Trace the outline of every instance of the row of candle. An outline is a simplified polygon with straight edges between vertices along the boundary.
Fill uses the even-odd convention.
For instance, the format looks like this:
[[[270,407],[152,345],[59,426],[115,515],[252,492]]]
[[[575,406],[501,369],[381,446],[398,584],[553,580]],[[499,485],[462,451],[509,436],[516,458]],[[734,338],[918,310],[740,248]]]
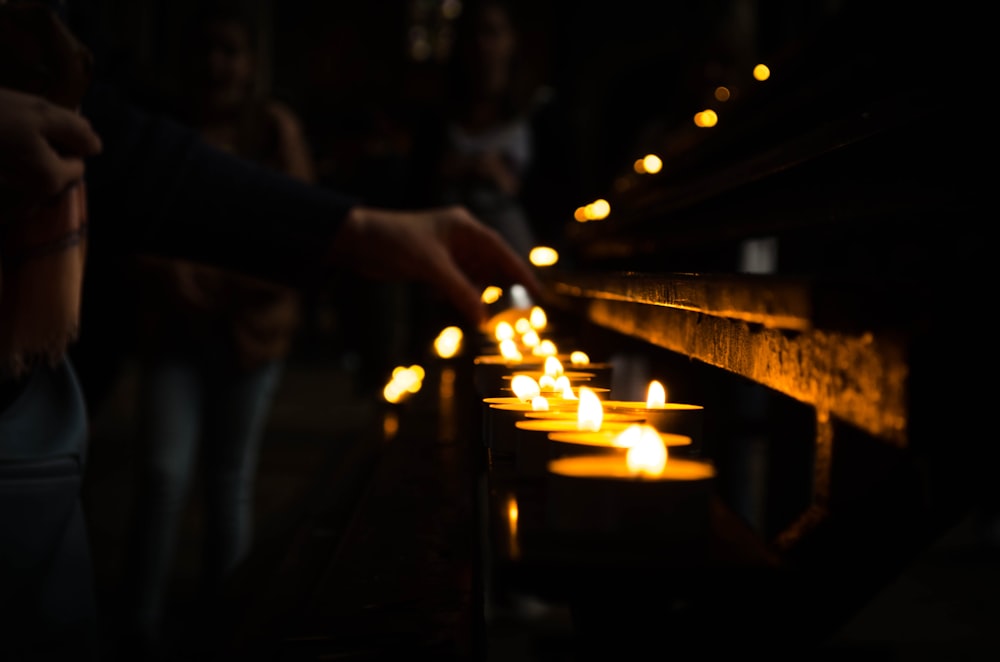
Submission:
[[[557,532],[608,535],[623,542],[655,536],[658,540],[681,541],[703,540],[707,533],[709,500],[716,472],[712,463],[699,457],[704,407],[698,405],[668,402],[661,382],[650,381],[646,402],[610,399],[611,364],[592,364],[584,351],[561,355],[553,342],[540,340],[544,314],[535,306],[528,317],[508,312],[490,328],[499,350],[496,354],[482,354],[474,359],[475,383],[484,404],[483,433],[491,471],[505,471],[517,481],[541,481],[545,486],[548,522]],[[563,361],[568,360],[572,367],[566,371]]]

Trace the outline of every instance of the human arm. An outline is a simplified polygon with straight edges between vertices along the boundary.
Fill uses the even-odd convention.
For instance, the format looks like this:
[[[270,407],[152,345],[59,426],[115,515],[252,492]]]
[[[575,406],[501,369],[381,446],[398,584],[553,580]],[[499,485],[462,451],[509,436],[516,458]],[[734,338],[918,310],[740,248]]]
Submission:
[[[105,240],[119,243],[123,249],[191,259],[304,288],[332,269],[349,269],[365,277],[420,281],[438,288],[471,322],[479,323],[486,314],[479,297],[483,285],[521,283],[537,296],[542,290],[531,270],[498,235],[459,206],[407,212],[366,207],[360,199],[306,183],[207,146],[195,133],[165,119],[145,114],[106,90],[107,98],[92,97],[90,108],[108,132],[105,153],[93,160],[94,206],[92,213],[94,232],[104,231]],[[109,223],[115,232],[100,230],[101,223]]]
[[[5,88],[0,88],[0,195],[4,201],[2,208],[31,206],[56,195],[83,179],[85,158],[100,153],[102,142],[88,120],[76,113],[37,96]]]
[[[495,230],[483,224],[462,206],[448,206],[415,211],[386,210],[359,205],[351,209],[331,245],[330,262],[353,270],[369,278],[419,281],[435,287],[471,322],[477,325],[486,320],[486,308],[480,293],[486,285],[520,283],[536,297],[543,296],[543,288],[530,268]]]

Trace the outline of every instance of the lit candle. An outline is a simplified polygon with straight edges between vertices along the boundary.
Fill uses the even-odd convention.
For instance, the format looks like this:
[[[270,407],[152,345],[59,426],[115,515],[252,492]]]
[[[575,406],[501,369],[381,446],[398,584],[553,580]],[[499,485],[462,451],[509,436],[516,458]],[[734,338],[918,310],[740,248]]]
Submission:
[[[515,423],[530,414],[542,412],[576,412],[577,401],[560,398],[549,398],[539,395],[529,401],[523,401],[515,397],[507,398],[499,397],[483,399],[486,405],[483,434],[490,462],[495,459],[512,458],[515,451],[517,437]]]
[[[630,424],[642,422],[641,416],[625,414],[605,415],[600,400],[594,391],[588,387],[582,385],[579,389],[579,401],[575,412],[571,411],[525,412],[523,420],[516,421],[515,458],[517,471],[521,476],[534,477],[544,476],[547,462],[552,456],[552,443],[549,439],[549,433],[573,431],[624,431]]]
[[[578,455],[552,459],[548,464],[546,519],[551,529],[559,535],[567,536],[581,547],[627,554],[637,549],[662,551],[667,559],[697,561],[706,553],[710,530],[710,503],[716,472],[711,461],[671,458],[661,436],[653,427],[643,426],[643,433],[625,453]]]
[[[686,450],[686,454],[696,454],[700,451],[703,428],[703,417],[704,407],[700,405],[680,403],[667,402],[666,390],[660,381],[652,380],[647,388],[647,398],[645,402],[635,401],[605,400],[603,404],[606,411],[636,414],[643,416],[646,422],[662,433],[677,434],[691,437],[692,443]]]
[[[548,365],[551,371],[552,360],[557,360],[563,366],[569,367],[561,373],[573,382],[610,389],[612,364],[608,363],[591,363],[583,352],[574,352],[567,354],[559,354],[550,341],[542,341],[543,345],[547,343],[551,346],[551,353],[545,352],[537,355],[523,353],[518,350],[513,340],[507,343],[499,345],[500,354],[483,354],[475,357],[473,361],[474,381],[478,395],[486,397],[500,394],[514,373],[526,373],[538,380],[546,374]],[[552,375],[554,379],[559,375]]]
[[[595,431],[583,431],[579,430],[549,433],[548,438],[553,443],[552,456],[557,457],[579,454],[591,454],[609,449],[624,453],[638,442],[648,426],[648,423],[632,423],[623,431],[606,429]],[[690,446],[692,442],[691,437],[678,434],[657,432],[663,444],[672,450]]]

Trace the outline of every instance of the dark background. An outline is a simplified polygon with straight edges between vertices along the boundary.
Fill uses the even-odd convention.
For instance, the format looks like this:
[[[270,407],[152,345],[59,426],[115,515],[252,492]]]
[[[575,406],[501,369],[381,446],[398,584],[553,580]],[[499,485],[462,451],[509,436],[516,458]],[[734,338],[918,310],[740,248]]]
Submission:
[[[709,0],[702,2],[569,2],[521,0],[522,45],[539,79],[552,89],[569,136],[565,162],[579,186],[581,204],[601,194],[613,177],[644,153],[644,128],[686,122],[709,103],[714,86],[725,83],[736,92],[749,81],[750,67],[808,41],[818,29],[853,11],[855,24],[884,21],[894,3]],[[397,0],[374,2],[346,2],[323,0],[261,0],[262,22],[270,29],[274,93],[300,112],[320,167],[321,182],[371,196],[391,196],[391,167],[406,156],[412,119],[441,93],[443,66],[439,58],[416,60],[407,52],[412,29],[422,26],[439,36],[446,21],[430,18],[440,14],[441,0]],[[155,86],[168,81],[178,23],[193,0],[100,0],[111,46],[111,61],[138,84]],[[908,8],[904,20],[929,10]],[[373,185],[372,171],[380,172],[383,182]],[[850,46],[852,37],[845,33],[844,44]]]

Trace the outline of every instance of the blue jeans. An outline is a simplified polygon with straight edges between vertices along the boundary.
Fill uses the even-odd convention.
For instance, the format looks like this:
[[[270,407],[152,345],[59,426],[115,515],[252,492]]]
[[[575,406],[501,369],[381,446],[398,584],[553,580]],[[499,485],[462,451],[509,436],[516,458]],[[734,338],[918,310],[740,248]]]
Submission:
[[[159,637],[181,520],[189,498],[196,468],[201,467],[205,490],[204,507],[203,590],[208,599],[215,594],[248,551],[252,543],[254,482],[262,439],[273,397],[283,371],[284,361],[274,361],[247,374],[211,358],[177,353],[159,356],[141,365],[138,399],[139,429],[137,495],[132,553],[129,558],[127,589],[132,592],[129,616],[141,636]]]
[[[0,658],[12,662],[55,659],[96,660],[99,654],[97,605],[85,519],[80,497],[86,453],[86,421],[83,398],[70,363],[63,362],[53,367],[41,366],[34,369],[22,391],[0,411],[0,636]]]

